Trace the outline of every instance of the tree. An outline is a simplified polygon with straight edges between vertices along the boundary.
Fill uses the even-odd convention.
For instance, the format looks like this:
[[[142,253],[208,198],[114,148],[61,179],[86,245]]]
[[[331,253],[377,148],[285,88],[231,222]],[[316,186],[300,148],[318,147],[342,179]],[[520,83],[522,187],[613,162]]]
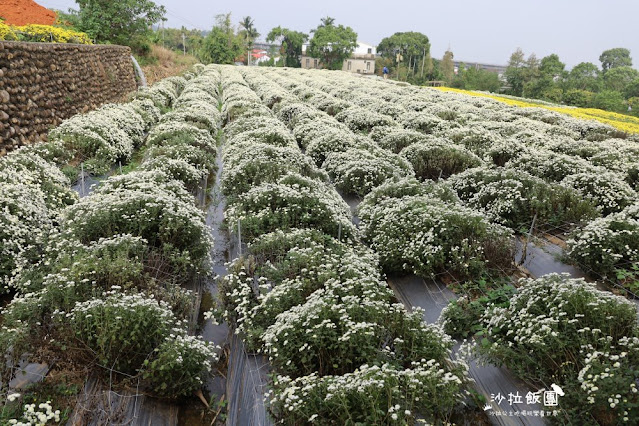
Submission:
[[[507,68],[504,73],[507,82],[510,87],[510,93],[517,96],[521,96],[525,80],[524,78],[525,70],[525,60],[524,54],[520,47],[511,55]]]
[[[566,80],[567,86],[573,89],[584,90],[592,92],[598,91],[600,87],[599,74],[599,69],[595,64],[588,62],[582,62],[577,65],[569,72]]]
[[[243,42],[242,38],[236,35],[231,24],[231,13],[218,15],[215,17],[216,23],[212,30],[204,40],[200,56],[204,62],[223,64],[232,64],[235,60],[243,52]]]
[[[175,28],[160,28],[155,31],[151,38],[152,42],[163,46],[169,49],[181,52],[186,51],[187,53],[194,54],[200,50],[204,38],[201,31],[196,29],[188,29],[183,26],[179,29]]]
[[[344,60],[350,55],[357,45],[357,35],[352,28],[341,25],[335,27],[333,18],[328,17],[322,19],[322,23],[314,30],[313,38],[310,40],[309,53],[312,57],[319,58],[324,66],[330,69],[341,69]]]
[[[397,32],[391,36],[383,39],[377,47],[377,53],[386,58],[391,58],[396,65],[399,53],[401,57],[400,63],[402,62],[412,69],[419,69],[421,73],[421,65],[426,66],[425,62],[430,55],[430,44],[427,36],[418,32]]]
[[[240,20],[240,25],[243,29],[243,37],[246,43],[247,57],[246,61],[247,65],[250,65],[250,56],[252,49],[254,41],[260,35],[254,26],[254,20],[249,16],[245,16],[241,22]]]
[[[528,81],[524,83],[523,96],[527,97],[552,101],[561,101],[562,95],[562,89],[558,86],[563,80],[565,64],[561,62],[557,54],[551,54],[538,61],[534,55],[530,56],[527,62],[527,70],[524,74],[524,79]]]
[[[605,51],[600,55],[599,59],[602,64],[602,68],[604,73],[613,68],[625,66],[632,67],[632,61],[630,55],[630,50],[623,48],[614,48]]]
[[[502,86],[497,73],[478,68],[472,66],[467,68],[462,64],[459,68],[458,76],[453,83],[453,86],[468,90],[478,90],[483,91],[498,92]]]
[[[603,76],[605,89],[620,92],[624,92],[627,86],[634,80],[639,77],[639,72],[629,66],[622,66],[609,69]]]
[[[454,76],[454,64],[453,60],[454,54],[449,50],[447,50],[444,55],[442,60],[440,64],[440,70],[443,74],[444,78],[448,85],[452,83]]]
[[[144,47],[151,32],[150,27],[163,19],[167,9],[149,0],[120,0],[116,1],[106,0],[75,0],[79,7],[77,14],[77,20],[78,30],[85,32],[92,38],[99,42],[105,42],[130,46],[136,48]]]
[[[593,106],[596,108],[612,111],[621,112],[625,112],[627,108],[624,102],[623,96],[619,92],[615,91],[603,90],[595,95],[593,102]]]
[[[293,67],[297,68],[301,67],[300,57],[302,53],[302,49],[304,42],[308,39],[308,35],[303,33],[278,26],[272,29],[269,33],[266,39],[267,42],[273,42],[279,39],[281,45],[280,54],[285,57],[284,64],[288,67]]]
[[[560,61],[557,54],[552,54],[543,58],[540,63],[539,70],[542,76],[549,77],[554,80],[558,78],[563,76],[565,68],[565,64]]]

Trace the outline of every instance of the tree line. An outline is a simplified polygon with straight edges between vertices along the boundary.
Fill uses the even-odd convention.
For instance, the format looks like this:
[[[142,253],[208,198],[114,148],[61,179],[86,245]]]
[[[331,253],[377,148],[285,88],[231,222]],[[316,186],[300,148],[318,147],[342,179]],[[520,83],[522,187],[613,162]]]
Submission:
[[[620,112],[633,111],[633,105],[639,111],[639,71],[633,68],[629,49],[615,48],[604,51],[599,58],[601,68],[590,62],[579,63],[568,72],[557,54],[551,54],[539,60],[533,53],[526,58],[522,49],[518,49],[511,55],[505,75],[508,85],[507,92],[512,95],[583,107],[591,107]]]

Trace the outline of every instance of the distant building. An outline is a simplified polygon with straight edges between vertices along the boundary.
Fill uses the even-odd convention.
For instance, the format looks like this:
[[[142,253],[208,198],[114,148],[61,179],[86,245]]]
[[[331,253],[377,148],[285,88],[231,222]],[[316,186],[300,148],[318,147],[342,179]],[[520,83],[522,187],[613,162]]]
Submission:
[[[507,67],[508,66],[502,65],[487,64],[481,63],[460,61],[453,61],[456,69],[456,75],[459,68],[462,64],[465,66],[465,69],[472,68],[481,69],[487,71],[493,72],[498,74],[500,78],[502,77]]]
[[[263,62],[269,61],[271,58],[266,50],[255,49],[254,48],[252,52],[251,65],[257,65]]]
[[[349,58],[345,59],[343,65],[342,70],[344,71],[363,74],[373,74],[375,69],[376,46],[357,41],[357,46]],[[309,44],[304,44],[302,50],[301,67],[305,69],[318,69],[323,68],[319,59],[311,57],[306,54]]]
[[[373,74],[375,70],[376,47],[375,46],[358,41],[358,45],[349,58],[344,61],[342,70],[355,73],[368,74]]]

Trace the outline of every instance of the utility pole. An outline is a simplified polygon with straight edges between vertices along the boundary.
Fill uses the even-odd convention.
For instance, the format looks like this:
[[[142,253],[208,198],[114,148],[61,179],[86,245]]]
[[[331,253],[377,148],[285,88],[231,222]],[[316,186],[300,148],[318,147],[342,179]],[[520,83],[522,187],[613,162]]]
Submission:
[[[182,33],[183,47],[183,55],[186,55],[186,48],[185,39],[185,35],[186,34]]]

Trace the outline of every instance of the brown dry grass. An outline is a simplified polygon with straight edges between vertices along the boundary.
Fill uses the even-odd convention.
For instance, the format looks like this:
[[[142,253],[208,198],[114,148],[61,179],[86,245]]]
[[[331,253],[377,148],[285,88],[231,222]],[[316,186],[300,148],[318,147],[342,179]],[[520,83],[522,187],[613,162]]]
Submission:
[[[153,58],[155,63],[141,67],[146,77],[148,85],[151,85],[157,81],[170,76],[178,75],[186,71],[198,61],[193,55],[183,55],[158,45],[151,46],[151,58]]]

